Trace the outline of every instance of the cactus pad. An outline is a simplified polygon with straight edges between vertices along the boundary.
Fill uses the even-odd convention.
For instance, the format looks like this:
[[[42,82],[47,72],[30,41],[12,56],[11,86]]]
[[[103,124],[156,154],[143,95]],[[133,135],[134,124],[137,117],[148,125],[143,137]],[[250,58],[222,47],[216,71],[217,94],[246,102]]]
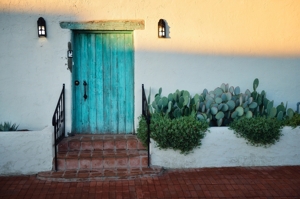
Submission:
[[[164,97],[161,99],[162,103],[161,105],[164,107],[168,106],[168,102],[169,102],[167,97]]]
[[[230,100],[226,103],[228,106],[229,110],[233,110],[235,107],[235,102],[231,100]]]
[[[215,117],[217,120],[222,119],[224,117],[224,113],[222,112],[218,112]]]
[[[211,108],[211,113],[214,115],[216,115],[218,111],[218,108],[214,107]]]
[[[218,104],[222,103],[222,98],[218,97],[215,99],[216,104],[217,103]]]
[[[168,96],[168,101],[173,101],[174,100],[173,95],[171,92]]]
[[[235,95],[239,95],[240,93],[240,87],[238,85],[234,90]]]
[[[257,103],[255,102],[251,102],[253,103],[249,104],[249,108],[254,109],[257,107]]]
[[[283,104],[281,104],[277,106],[277,111],[279,114],[280,111],[285,112],[285,108]]]
[[[277,115],[277,120],[282,121],[283,117],[283,111],[279,111]]]
[[[274,118],[275,117],[277,113],[277,109],[274,107],[273,106],[270,110],[268,117],[270,118]]]
[[[215,96],[219,96],[217,97],[221,96],[224,91],[223,90],[223,89],[218,87],[218,89],[217,87],[214,91]],[[224,87],[224,89],[225,89],[225,88]]]
[[[234,90],[234,87],[232,86],[229,88],[229,92],[233,94]]]
[[[223,119],[223,118],[217,120],[217,125],[220,126],[222,125]]]
[[[238,116],[242,116],[244,113],[244,108],[240,106],[235,109],[235,110],[238,114]]]
[[[257,86],[258,88],[259,82],[258,78],[257,77],[253,82],[253,90],[256,91]]]
[[[224,112],[228,111],[229,107],[227,104],[223,104],[222,111]]]
[[[253,113],[250,111],[248,111],[245,116],[247,119],[248,117],[248,119],[253,117]]]
[[[292,118],[294,114],[294,112],[290,107],[287,111],[287,114],[288,118]]]
[[[231,117],[231,118],[235,119],[238,115],[238,113],[239,112],[236,111],[232,112]]]

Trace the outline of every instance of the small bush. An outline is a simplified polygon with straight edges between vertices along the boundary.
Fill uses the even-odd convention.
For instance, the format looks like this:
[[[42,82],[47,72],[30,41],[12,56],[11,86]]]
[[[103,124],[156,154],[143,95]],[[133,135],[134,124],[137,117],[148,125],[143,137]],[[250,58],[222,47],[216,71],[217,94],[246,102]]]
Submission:
[[[11,124],[10,122],[4,122],[4,124],[1,123],[0,126],[0,131],[16,131],[18,128],[19,127],[15,124]]]
[[[286,126],[291,126],[293,128],[297,128],[295,127],[300,126],[300,114],[299,114],[295,112],[293,117],[289,119],[283,121],[283,125]]]
[[[187,154],[191,152],[195,148],[201,146],[201,139],[204,138],[206,132],[208,128],[207,122],[202,121],[198,121],[195,117],[191,116],[187,116],[174,119],[171,119],[167,117],[162,116],[159,114],[153,114],[151,118],[150,131],[151,129],[151,138],[155,140],[157,144],[160,149],[165,149],[170,148],[175,150],[179,150],[183,154]],[[139,126],[137,130],[138,138],[140,138],[143,143],[147,143],[147,126],[146,122],[144,118],[140,117]]]
[[[137,136],[145,147],[148,148],[147,140],[148,136],[147,134],[148,132],[147,124],[146,119],[142,116],[141,116],[137,119],[139,119],[139,124],[137,130]]]
[[[264,146],[266,147],[273,144],[280,139],[282,127],[282,123],[273,118],[257,117],[253,117],[255,118],[244,118],[237,120],[236,120],[230,124],[230,129],[234,130],[235,134],[239,137],[243,137],[244,138],[249,142],[246,143],[256,146]]]

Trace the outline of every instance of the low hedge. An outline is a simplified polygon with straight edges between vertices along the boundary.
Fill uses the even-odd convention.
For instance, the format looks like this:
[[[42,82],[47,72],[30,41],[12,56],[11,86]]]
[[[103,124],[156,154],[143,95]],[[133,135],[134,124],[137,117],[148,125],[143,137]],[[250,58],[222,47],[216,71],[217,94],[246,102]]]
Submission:
[[[192,116],[187,116],[174,119],[171,119],[167,117],[163,116],[159,114],[153,114],[151,118],[150,130],[151,132],[151,138],[157,142],[157,146],[161,149],[166,149],[170,148],[175,150],[179,150],[183,154],[187,154],[191,152],[195,148],[201,146],[201,139],[203,139],[208,128],[209,127],[207,122],[198,120]],[[137,134],[138,138],[142,141],[145,146],[147,145],[147,126],[146,121],[143,117],[139,117],[139,126],[137,130]]]

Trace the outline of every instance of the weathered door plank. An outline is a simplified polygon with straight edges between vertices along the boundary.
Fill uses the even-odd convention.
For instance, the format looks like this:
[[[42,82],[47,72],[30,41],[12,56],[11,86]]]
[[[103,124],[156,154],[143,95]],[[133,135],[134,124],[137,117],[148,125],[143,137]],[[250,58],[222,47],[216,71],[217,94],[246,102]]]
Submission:
[[[134,80],[133,73],[133,54],[132,33],[119,33],[115,34],[111,33],[85,33],[79,32],[74,34],[74,41],[76,48],[74,50],[74,61],[73,80],[79,80],[80,84],[77,86],[73,85],[73,118],[72,123],[73,132],[80,133],[133,133],[133,84]],[[86,93],[89,97],[84,101],[84,81],[87,81]]]

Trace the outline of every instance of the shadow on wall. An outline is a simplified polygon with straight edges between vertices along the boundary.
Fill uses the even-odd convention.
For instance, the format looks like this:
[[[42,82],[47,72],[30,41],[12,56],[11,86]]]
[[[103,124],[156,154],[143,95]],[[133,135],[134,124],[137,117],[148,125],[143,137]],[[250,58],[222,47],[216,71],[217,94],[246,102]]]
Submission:
[[[1,70],[0,75],[0,121],[10,121],[14,123],[20,124],[20,128],[24,128],[34,130],[40,130],[47,126],[51,125],[51,120],[63,82],[69,89],[70,85],[71,74],[67,67],[67,57],[68,43],[71,37],[71,31],[62,29],[59,24],[60,21],[69,20],[76,20],[76,16],[29,13],[14,13],[0,12],[0,25],[1,29],[0,40],[1,44],[0,49],[0,66]],[[47,38],[39,38],[37,31],[37,21],[39,17],[45,18],[47,29]]]
[[[0,50],[0,65],[1,69],[0,78],[0,121],[10,121],[20,124],[20,128],[26,128],[34,130],[42,129],[51,123],[52,116],[62,84],[66,82],[67,102],[67,118],[71,119],[71,75],[66,65],[68,48],[67,44],[70,39],[70,30],[60,29],[59,21],[77,21],[76,16],[56,15],[45,14],[41,15],[35,13],[27,14],[9,13],[1,12],[0,17],[0,24],[1,30],[0,39],[1,43]],[[288,101],[291,108],[295,109],[295,105],[299,100],[298,88],[300,87],[299,70],[300,57],[291,58],[283,57],[253,57],[249,56],[208,54],[200,53],[199,54],[176,52],[177,49],[161,52],[157,46],[155,50],[143,50],[135,49],[135,93],[136,115],[140,115],[140,86],[143,82],[146,88],[152,87],[152,95],[156,93],[159,87],[163,87],[163,96],[178,89],[190,90],[191,94],[200,93],[205,88],[211,90],[219,86],[223,83],[228,83],[233,86],[240,86],[242,91],[248,89],[252,90],[252,83],[255,78],[259,78],[260,82],[258,91],[266,90],[268,99],[274,99],[274,105]],[[48,35],[46,39],[37,38],[37,19],[42,16],[46,20]],[[144,32],[138,31],[135,39],[139,39]]]

